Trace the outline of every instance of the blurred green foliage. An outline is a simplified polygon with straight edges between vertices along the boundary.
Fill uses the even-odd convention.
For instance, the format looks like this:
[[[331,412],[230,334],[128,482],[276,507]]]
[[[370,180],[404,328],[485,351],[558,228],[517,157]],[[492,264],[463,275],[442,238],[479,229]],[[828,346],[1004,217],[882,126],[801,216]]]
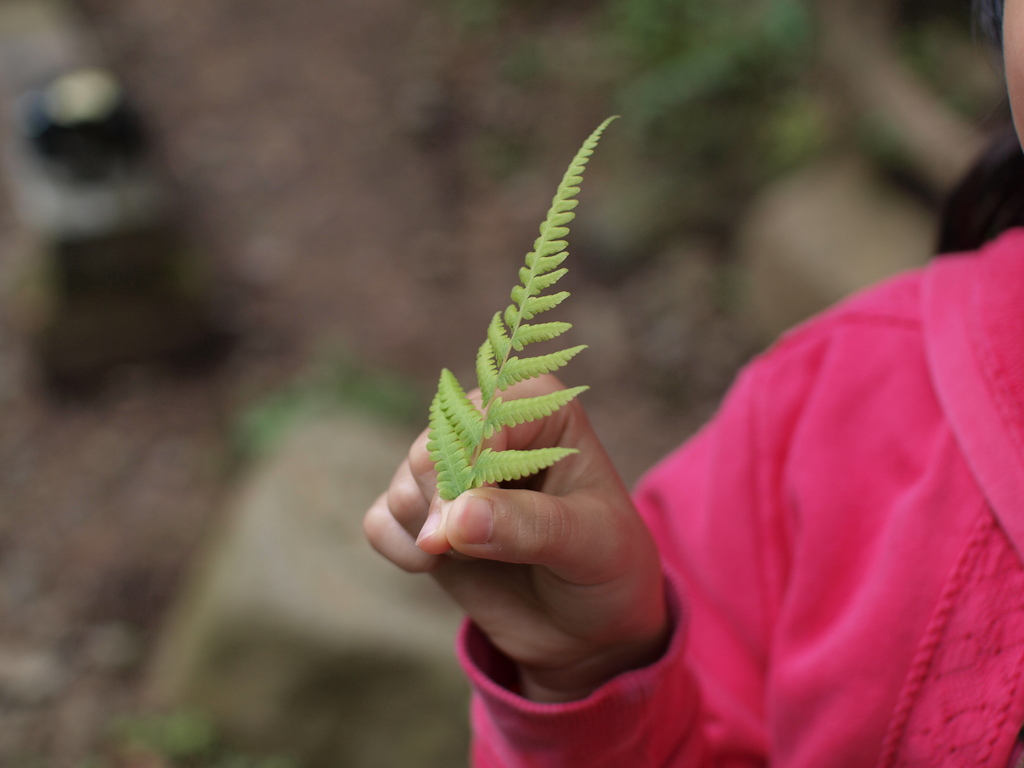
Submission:
[[[235,751],[223,743],[212,721],[200,713],[188,710],[177,710],[167,713],[134,714],[120,716],[111,723],[109,756],[94,757],[85,768],[113,768],[124,765],[158,765],[170,768],[302,768],[294,760],[281,756],[252,756]]]
[[[688,147],[699,154],[721,155],[723,147],[735,145],[740,137],[722,129],[720,119],[709,119],[708,108],[768,112],[806,70],[811,50],[810,23],[802,0],[723,0],[712,3],[689,0],[606,0],[606,14],[611,43],[622,47],[630,66],[617,89],[622,111],[658,155],[670,148]],[[757,123],[742,124],[748,143],[757,136]]]
[[[462,60],[484,69],[467,82],[493,84],[489,98],[474,103],[469,160],[493,179],[503,183],[540,160],[538,134],[556,137],[563,147],[572,143],[555,125],[541,125],[569,114],[555,99],[585,115],[621,114],[615,143],[602,161],[616,194],[607,194],[596,235],[585,247],[593,265],[614,265],[611,274],[626,274],[681,232],[699,233],[727,243],[752,199],[775,179],[829,155],[858,153],[926,205],[938,203],[898,125],[865,107],[824,63],[812,0],[561,0],[437,0],[462,32],[468,53]],[[909,70],[930,86],[938,98],[975,125],[998,120],[1001,85],[996,57],[988,55],[973,25],[967,0],[891,0],[896,49]],[[629,184],[640,177],[646,186]]]
[[[807,96],[806,80],[813,55],[812,26],[804,0],[606,0],[593,3],[567,2],[552,5],[534,0],[444,0],[452,18],[469,35],[484,40],[502,58],[496,74],[505,85],[522,92],[539,92],[554,82],[577,93],[585,90],[605,102],[602,113],[624,115],[619,130],[628,140],[632,157],[654,164],[679,190],[672,202],[682,219],[728,214],[729,206],[770,176],[807,160],[827,145],[827,121],[820,105]],[[513,128],[491,125],[477,131],[475,154],[491,175],[501,180],[522,165],[531,136],[516,137]]]
[[[990,112],[1001,97],[1001,64],[995,52],[986,57],[977,55],[978,49],[984,44],[966,31],[971,29],[969,21],[965,19],[967,3],[963,3],[960,14],[942,14],[937,11],[929,18],[921,22],[907,23],[901,28],[900,47],[906,64],[939,94],[951,108],[970,119],[975,119]]]
[[[327,355],[318,363],[276,391],[262,398],[239,413],[233,426],[233,442],[240,459],[251,459],[265,455],[276,446],[294,426],[337,412],[342,409],[366,414],[383,421],[404,426],[419,424],[428,402],[425,394],[404,378],[373,368],[347,351],[337,351]]]
[[[217,736],[213,725],[208,719],[197,713],[182,710],[165,714],[122,716],[114,720],[111,728],[114,740],[125,749],[148,749],[175,761],[187,760],[211,759],[216,749]]]
[[[859,142],[873,130],[845,124],[837,126],[830,112],[828,84],[817,65],[815,29],[809,0],[609,0],[550,4],[535,0],[444,0],[453,18],[471,35],[492,35],[492,43],[507,33],[505,58],[498,74],[514,87],[538,89],[572,74],[561,46],[537,43],[547,32],[561,36],[566,29],[582,29],[589,38],[589,64],[598,70],[609,111],[625,116],[620,131],[628,132],[637,155],[651,160],[686,183],[712,187],[705,192],[731,201],[739,191],[754,189],[769,178],[811,160],[839,142]],[[902,49],[908,65],[926,79],[951,106],[974,118],[992,107],[991,72],[975,54],[978,46],[966,0],[892,0]],[[500,176],[506,165],[521,160],[522,148],[508,138],[481,155],[505,159],[495,170]]]

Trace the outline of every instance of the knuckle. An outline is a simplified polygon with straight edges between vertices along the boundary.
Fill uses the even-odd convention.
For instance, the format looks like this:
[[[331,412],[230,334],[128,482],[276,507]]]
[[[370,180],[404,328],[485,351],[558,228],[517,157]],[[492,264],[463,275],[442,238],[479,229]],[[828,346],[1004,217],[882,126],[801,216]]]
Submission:
[[[548,496],[547,503],[535,507],[535,514],[531,514],[527,522],[529,529],[526,533],[526,538],[531,544],[532,555],[537,559],[547,562],[559,561],[566,550],[571,548],[578,535],[578,525],[576,517],[560,498]]]
[[[393,481],[386,494],[386,503],[395,519],[404,524],[416,522],[426,513],[428,502],[424,497],[420,487],[410,473],[400,473]]]
[[[417,553],[410,553],[402,557],[398,557],[391,560],[394,565],[406,573],[411,574],[417,574],[431,572],[436,566],[436,556],[429,555],[420,551]]]
[[[376,502],[372,505],[364,515],[362,522],[363,531],[366,538],[375,548],[382,538],[387,524],[386,516],[389,514],[383,501],[383,497],[379,497]]]
[[[437,558],[426,553],[416,547],[412,539],[404,532],[397,529],[396,522],[383,500],[379,499],[364,516],[363,521],[364,533],[373,550],[400,569],[408,573],[422,573],[430,571],[436,566]]]
[[[433,470],[433,463],[430,458],[427,448],[427,433],[423,432],[412,445],[409,450],[407,457],[407,463],[412,474],[416,477],[423,476]]]

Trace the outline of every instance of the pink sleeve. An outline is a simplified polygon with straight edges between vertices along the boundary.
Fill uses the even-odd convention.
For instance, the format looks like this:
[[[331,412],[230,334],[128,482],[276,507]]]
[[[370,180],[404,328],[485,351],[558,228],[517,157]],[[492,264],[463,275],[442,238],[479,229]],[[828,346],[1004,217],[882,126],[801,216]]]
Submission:
[[[766,371],[756,364],[739,378],[715,419],[690,442],[653,469],[641,484],[635,500],[658,544],[665,570],[678,573],[689,617],[686,664],[701,693],[698,733],[715,765],[750,766],[766,763],[769,743],[765,706],[771,636],[784,586],[788,546],[779,489],[783,446],[789,431],[777,418],[785,416],[787,399],[796,407],[806,389],[804,378],[774,383],[771,426],[767,425],[760,402],[764,395]],[[793,391],[778,392],[778,385]]]
[[[655,468],[642,483],[635,499],[661,550],[675,631],[665,655],[651,666],[616,677],[584,700],[558,705],[532,703],[516,694],[513,666],[470,624],[460,637],[460,655],[475,690],[472,705],[474,767],[481,768],[552,768],[578,764],[593,768],[763,765],[767,749],[763,709],[766,649],[773,588],[780,576],[764,572],[775,567],[776,556],[766,556],[762,549],[778,543],[777,531],[765,531],[766,505],[755,497],[765,490],[766,477],[754,454],[762,449],[754,435],[757,391],[749,374],[739,380],[715,420],[694,439]]]
[[[687,738],[695,723],[699,703],[696,686],[690,682],[685,669],[685,632],[675,588],[669,583],[667,589],[675,630],[665,655],[651,666],[618,676],[583,700],[562,704],[544,704],[528,701],[515,693],[515,675],[511,665],[470,622],[464,626],[459,644],[462,663],[468,671],[474,692],[471,709],[474,736],[472,765],[478,768],[534,768],[579,765],[591,768],[633,766],[700,765],[699,744]],[[649,718],[650,713],[663,713],[663,717]]]

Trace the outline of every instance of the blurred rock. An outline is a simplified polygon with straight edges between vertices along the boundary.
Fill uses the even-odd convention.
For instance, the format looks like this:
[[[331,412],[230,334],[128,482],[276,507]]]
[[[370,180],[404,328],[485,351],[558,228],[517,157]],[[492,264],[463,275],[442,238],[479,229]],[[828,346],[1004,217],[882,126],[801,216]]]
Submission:
[[[142,640],[137,630],[127,623],[113,621],[93,626],[88,630],[84,644],[84,658],[89,667],[101,672],[116,673],[132,669],[142,659]]]
[[[361,417],[346,416],[297,428],[278,453],[244,481],[225,529],[218,534],[167,630],[152,676],[155,698],[164,705],[198,707],[211,714],[226,733],[247,747],[295,754],[315,766],[415,766],[419,768],[465,765],[467,742],[466,709],[468,693],[451,651],[460,614],[428,577],[404,574],[375,554],[365,542],[361,522],[364,511],[386,486],[413,436],[387,430]]]
[[[44,649],[29,649],[0,647],[0,699],[22,705],[39,705],[51,700],[63,689],[69,678],[69,673],[66,667],[54,653]]]
[[[928,211],[904,194],[877,178],[865,162],[850,158],[811,166],[767,189],[753,205],[739,232],[739,257],[746,270],[743,306],[753,332],[761,342],[768,342],[787,329],[855,291],[895,273],[923,264],[935,249],[935,225]]]

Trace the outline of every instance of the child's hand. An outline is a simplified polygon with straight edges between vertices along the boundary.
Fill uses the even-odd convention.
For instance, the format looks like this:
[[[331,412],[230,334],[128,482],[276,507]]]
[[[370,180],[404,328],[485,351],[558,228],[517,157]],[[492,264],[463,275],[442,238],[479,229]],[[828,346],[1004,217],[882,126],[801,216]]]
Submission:
[[[405,571],[430,571],[500,650],[519,664],[523,694],[539,701],[560,701],[582,698],[616,674],[653,662],[661,652],[668,632],[661,569],[655,545],[578,402],[574,401],[549,417],[498,432],[496,448],[577,447],[581,452],[562,460],[522,489],[482,488],[470,491],[451,502],[440,501],[435,492],[436,475],[426,450],[426,434],[419,436],[389,487],[365,515],[364,528],[373,547]],[[505,397],[529,397],[562,388],[554,377],[548,376],[518,384]]]

